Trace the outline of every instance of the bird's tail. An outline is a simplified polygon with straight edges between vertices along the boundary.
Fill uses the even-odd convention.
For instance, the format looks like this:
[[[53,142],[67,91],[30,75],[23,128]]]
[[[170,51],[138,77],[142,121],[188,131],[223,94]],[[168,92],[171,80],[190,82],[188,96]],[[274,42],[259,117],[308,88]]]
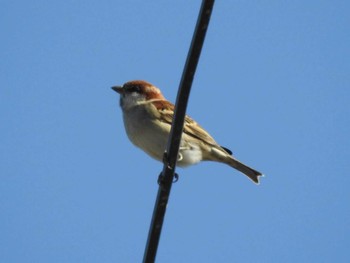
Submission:
[[[259,184],[259,177],[264,175],[261,173],[246,165],[237,160],[230,156],[230,158],[225,161],[225,163],[243,173],[251,179],[251,180],[257,184]]]

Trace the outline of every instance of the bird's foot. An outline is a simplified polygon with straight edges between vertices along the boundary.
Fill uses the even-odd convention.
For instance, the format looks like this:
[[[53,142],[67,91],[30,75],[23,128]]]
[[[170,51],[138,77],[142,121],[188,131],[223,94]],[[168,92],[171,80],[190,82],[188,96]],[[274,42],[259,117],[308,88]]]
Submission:
[[[174,176],[173,183],[176,183],[179,179],[179,175],[176,173],[174,173]]]
[[[171,169],[171,166],[169,166],[169,160],[167,152],[165,151],[163,155],[163,163],[167,165],[168,169]]]
[[[163,174],[162,171],[158,177],[158,180],[157,181],[158,185],[163,185],[164,183],[164,179],[165,179]],[[174,173],[173,183],[176,183],[179,179],[179,175],[176,173]]]
[[[164,177],[162,172],[161,172],[158,177],[157,183],[159,184],[157,185],[163,185],[164,181]]]

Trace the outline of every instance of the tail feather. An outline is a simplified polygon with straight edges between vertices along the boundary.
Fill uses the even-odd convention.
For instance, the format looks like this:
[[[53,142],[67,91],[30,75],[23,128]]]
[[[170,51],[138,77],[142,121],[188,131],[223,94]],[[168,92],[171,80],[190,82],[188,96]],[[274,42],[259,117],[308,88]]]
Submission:
[[[264,175],[263,174],[256,170],[242,163],[236,159],[232,156],[232,152],[228,149],[221,146],[222,147],[211,147],[211,149],[210,154],[203,156],[203,160],[211,161],[215,161],[219,162],[224,163],[236,169],[244,174],[250,178],[251,180],[257,184],[259,184],[259,177]]]
[[[259,184],[259,177],[262,176],[263,176],[263,174],[248,166],[235,159],[231,157],[227,163],[229,165],[234,168],[238,170],[247,176],[254,182],[257,184]]]

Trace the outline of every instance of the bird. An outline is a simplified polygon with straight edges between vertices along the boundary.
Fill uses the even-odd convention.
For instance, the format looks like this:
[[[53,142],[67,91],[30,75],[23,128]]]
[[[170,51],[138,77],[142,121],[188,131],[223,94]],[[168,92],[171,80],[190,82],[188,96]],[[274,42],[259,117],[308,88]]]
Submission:
[[[166,149],[173,119],[175,106],[164,97],[159,88],[148,82],[143,80],[133,80],[125,83],[121,86],[114,86],[111,88],[120,95],[119,103],[122,110],[125,130],[130,141],[136,146],[141,149],[156,160],[163,161],[164,153]],[[204,161],[212,161],[226,164],[236,169],[244,174],[251,179],[254,183],[259,184],[259,177],[264,175],[262,173],[248,166],[236,159],[228,148],[219,145],[208,132],[190,117],[186,115],[185,118],[177,162],[177,166],[182,167],[186,167]]]

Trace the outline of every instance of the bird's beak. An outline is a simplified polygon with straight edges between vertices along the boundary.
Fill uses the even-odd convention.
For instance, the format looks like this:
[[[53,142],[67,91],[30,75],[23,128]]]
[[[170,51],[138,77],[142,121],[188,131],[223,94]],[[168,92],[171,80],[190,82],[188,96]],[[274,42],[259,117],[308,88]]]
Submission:
[[[125,93],[124,92],[123,87],[121,86],[113,86],[112,89],[118,93],[121,94]]]

